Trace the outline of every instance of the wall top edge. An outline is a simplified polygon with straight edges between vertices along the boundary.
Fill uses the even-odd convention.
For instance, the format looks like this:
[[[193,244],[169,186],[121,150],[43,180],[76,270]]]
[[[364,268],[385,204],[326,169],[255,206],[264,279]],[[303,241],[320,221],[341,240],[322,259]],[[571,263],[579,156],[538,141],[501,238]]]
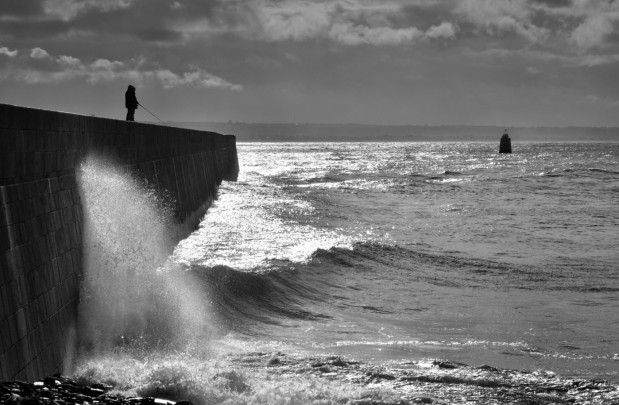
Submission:
[[[5,129],[32,130],[47,130],[51,131],[66,130],[85,132],[92,130],[109,133],[128,132],[139,132],[160,131],[165,128],[189,134],[196,134],[223,137],[235,137],[235,135],[224,135],[219,133],[151,123],[131,122],[119,119],[107,118],[60,111],[50,110],[0,103],[0,128]]]

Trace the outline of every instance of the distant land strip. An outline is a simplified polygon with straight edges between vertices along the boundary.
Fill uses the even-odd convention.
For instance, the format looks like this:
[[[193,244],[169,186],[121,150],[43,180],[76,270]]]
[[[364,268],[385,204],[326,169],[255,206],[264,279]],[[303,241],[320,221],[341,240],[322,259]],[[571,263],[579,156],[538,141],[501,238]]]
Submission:
[[[236,135],[238,142],[319,142],[325,141],[336,142],[367,142],[371,141],[384,142],[478,142],[498,142],[506,127],[493,126],[480,126],[448,125],[440,126],[406,125],[318,124],[270,123],[216,122],[171,122],[172,125],[187,128]],[[507,127],[512,142],[619,142],[619,127]]]

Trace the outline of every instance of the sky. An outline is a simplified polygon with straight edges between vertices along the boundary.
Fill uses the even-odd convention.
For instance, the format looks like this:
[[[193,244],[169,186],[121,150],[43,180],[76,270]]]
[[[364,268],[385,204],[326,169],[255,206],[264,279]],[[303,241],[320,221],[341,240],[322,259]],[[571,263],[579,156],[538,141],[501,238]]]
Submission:
[[[129,84],[135,85],[139,102],[164,121],[214,121],[439,125],[446,124],[517,126],[619,126],[619,0],[186,0],[0,0],[0,103],[125,119],[124,92]],[[137,109],[136,121],[155,120],[144,109]]]

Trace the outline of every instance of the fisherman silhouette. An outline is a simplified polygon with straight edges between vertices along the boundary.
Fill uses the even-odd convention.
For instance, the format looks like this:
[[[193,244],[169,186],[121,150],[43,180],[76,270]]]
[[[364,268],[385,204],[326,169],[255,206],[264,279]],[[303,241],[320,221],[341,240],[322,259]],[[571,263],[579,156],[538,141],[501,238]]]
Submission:
[[[126,120],[129,121],[134,121],[134,114],[139,104],[135,92],[135,86],[129,85],[127,90],[125,93],[125,105],[127,109],[127,113]]]

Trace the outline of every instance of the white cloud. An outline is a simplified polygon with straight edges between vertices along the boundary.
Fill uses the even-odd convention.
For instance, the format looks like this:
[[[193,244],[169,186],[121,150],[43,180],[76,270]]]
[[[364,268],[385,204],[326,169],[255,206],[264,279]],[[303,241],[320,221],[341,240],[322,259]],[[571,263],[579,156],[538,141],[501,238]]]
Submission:
[[[49,58],[50,56],[47,51],[43,50],[42,48],[36,47],[32,49],[30,53],[30,57],[36,59],[42,59]]]
[[[217,88],[240,92],[244,86],[237,84],[233,84],[198,67],[191,67],[190,71],[179,74],[175,73],[168,69],[159,68],[143,69],[144,60],[116,61],[101,58],[89,63],[85,63],[79,59],[65,54],[55,58],[41,48],[33,48],[30,54],[31,58],[40,59],[44,58],[49,60],[45,71],[28,64],[26,60],[22,60],[23,66],[5,66],[0,73],[0,78],[17,80],[30,84],[61,82],[71,80],[83,80],[91,84],[120,80],[142,85],[158,84],[166,88],[185,86],[200,88]]]
[[[456,33],[455,27],[449,22],[442,22],[440,25],[432,26],[425,33],[426,37],[433,39],[447,39],[454,38]]]
[[[572,33],[572,38],[579,47],[588,48],[599,46],[603,44],[605,38],[614,31],[614,27],[615,23],[619,22],[619,10],[612,11],[608,10],[604,12],[591,13]]]
[[[526,72],[531,75],[539,75],[541,72],[541,70],[535,67],[531,67],[531,66],[526,68]]]
[[[347,45],[359,45],[363,44],[378,45],[399,45],[412,42],[423,37],[423,32],[414,27],[410,28],[404,28],[396,29],[388,27],[370,27],[348,24],[334,24],[329,33],[329,37],[337,42]]]
[[[533,42],[537,42],[546,38],[550,32],[546,28],[539,27],[532,23],[532,17],[534,9],[527,1],[513,0],[462,0],[455,9],[456,13],[466,20],[483,29],[490,35],[502,34],[508,32],[515,32]]]
[[[547,15],[557,19],[563,26],[554,33],[560,35],[564,35],[567,31],[567,38],[584,50],[597,47],[602,47],[606,45],[606,40],[612,33],[616,32],[619,22],[619,2],[615,1],[601,0],[572,0],[568,5],[561,7],[551,7],[541,4],[530,7],[535,10],[541,10]],[[570,27],[566,31],[564,27]]]
[[[16,56],[18,53],[17,49],[12,51],[8,49],[10,48],[4,47],[0,47],[0,54],[2,54],[12,58]]]
[[[178,75],[166,69],[158,70],[151,72],[147,72],[147,75],[154,75],[162,83],[163,87],[168,88],[183,86],[188,86],[202,88],[219,88],[236,91],[241,91],[243,87],[237,84],[233,84],[221,78],[211,74],[201,69],[194,67],[192,72],[186,72],[181,75]]]
[[[577,58],[577,66],[583,66],[592,67],[597,66],[614,63],[619,63],[619,55],[584,55]]]
[[[413,42],[424,37],[424,32],[415,27],[395,25],[395,21],[401,6],[398,2],[386,1],[379,3],[371,3],[358,0],[346,0],[331,2],[314,2],[298,0],[271,2],[262,1],[254,3],[249,18],[253,22],[247,25],[246,36],[272,42],[285,41],[302,41],[328,39],[341,44],[353,46],[358,45],[399,45]]]
[[[325,35],[332,23],[332,15],[331,8],[326,4],[322,3],[300,2],[291,2],[287,3],[268,4],[255,9],[258,20],[258,26],[264,39],[270,41],[276,41],[293,40],[297,41],[318,38]]]
[[[44,0],[43,5],[44,10],[47,15],[66,21],[70,20],[80,13],[87,11],[91,9],[96,9],[105,12],[126,8],[131,5],[132,0]]]

